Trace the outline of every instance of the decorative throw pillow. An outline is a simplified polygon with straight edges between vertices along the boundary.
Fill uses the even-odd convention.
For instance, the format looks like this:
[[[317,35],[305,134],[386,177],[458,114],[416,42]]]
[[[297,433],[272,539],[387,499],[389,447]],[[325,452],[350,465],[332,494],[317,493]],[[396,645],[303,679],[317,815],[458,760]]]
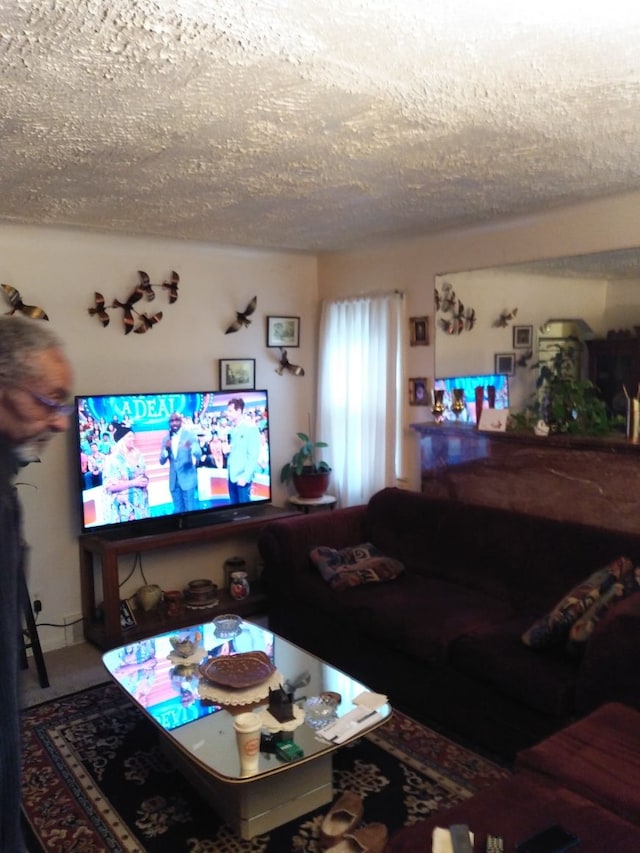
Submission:
[[[633,563],[629,558],[621,556],[603,568],[596,571],[585,580],[578,584],[557,603],[551,611],[540,618],[522,635],[522,641],[530,647],[539,649],[562,644],[566,641],[572,626],[608,589],[629,572],[633,571]]]
[[[385,555],[371,543],[364,543],[357,546],[339,550],[324,546],[319,546],[313,549],[310,554],[311,561],[319,570],[323,579],[329,583],[333,590],[339,591],[366,583],[388,581],[394,579],[405,570],[401,562]]]
[[[568,650],[572,652],[579,651],[591,636],[598,623],[614,605],[635,592],[640,591],[640,568],[636,567],[622,574],[620,579],[612,583],[572,626],[569,633]]]

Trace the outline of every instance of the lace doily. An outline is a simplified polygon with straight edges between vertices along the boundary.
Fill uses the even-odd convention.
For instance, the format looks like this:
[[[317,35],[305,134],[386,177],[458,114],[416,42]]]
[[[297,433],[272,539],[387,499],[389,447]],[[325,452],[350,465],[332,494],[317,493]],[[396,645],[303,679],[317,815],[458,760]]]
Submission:
[[[282,675],[276,669],[269,678],[260,684],[248,688],[238,689],[228,689],[201,678],[198,687],[199,694],[202,698],[227,708],[235,708],[268,702],[269,690],[276,690],[282,682]]]

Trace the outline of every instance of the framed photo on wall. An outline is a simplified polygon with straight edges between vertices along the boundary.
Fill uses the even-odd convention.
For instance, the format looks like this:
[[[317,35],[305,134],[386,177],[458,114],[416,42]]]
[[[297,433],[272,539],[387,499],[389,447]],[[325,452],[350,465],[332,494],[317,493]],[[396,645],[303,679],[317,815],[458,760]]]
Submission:
[[[243,390],[255,390],[255,359],[220,359],[219,364],[219,389],[228,391]]]
[[[267,316],[267,347],[282,347],[286,348],[299,346],[300,322],[300,317],[284,316]]]
[[[410,405],[430,405],[431,399],[427,378],[409,378],[409,401]]]
[[[515,374],[515,353],[498,353],[500,354],[495,354],[494,359],[495,364],[494,369],[494,373],[501,374],[512,376]]]
[[[513,325],[513,346],[515,349],[522,348],[531,348],[533,339],[533,326],[529,325]]]
[[[429,345],[429,320],[428,316],[422,316],[418,317],[412,317],[409,319],[410,327],[410,346]]]

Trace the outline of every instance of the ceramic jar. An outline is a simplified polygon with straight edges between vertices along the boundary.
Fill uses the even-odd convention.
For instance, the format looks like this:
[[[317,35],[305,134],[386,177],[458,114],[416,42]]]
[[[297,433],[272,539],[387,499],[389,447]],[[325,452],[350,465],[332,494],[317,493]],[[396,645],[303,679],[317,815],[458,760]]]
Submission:
[[[162,601],[163,595],[161,588],[155,584],[141,586],[137,591],[136,596],[142,610],[147,612],[157,607],[160,603]]]
[[[246,598],[250,592],[250,587],[246,571],[233,571],[230,576],[230,585],[229,590],[233,599],[238,600]]]

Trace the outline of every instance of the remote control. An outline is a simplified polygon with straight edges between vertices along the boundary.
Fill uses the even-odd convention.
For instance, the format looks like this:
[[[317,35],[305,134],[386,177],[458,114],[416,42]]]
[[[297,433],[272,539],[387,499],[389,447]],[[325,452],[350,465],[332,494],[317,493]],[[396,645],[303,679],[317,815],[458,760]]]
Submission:
[[[473,847],[470,840],[469,829],[467,825],[463,824],[450,825],[449,830],[453,849],[453,853],[473,853]]]

